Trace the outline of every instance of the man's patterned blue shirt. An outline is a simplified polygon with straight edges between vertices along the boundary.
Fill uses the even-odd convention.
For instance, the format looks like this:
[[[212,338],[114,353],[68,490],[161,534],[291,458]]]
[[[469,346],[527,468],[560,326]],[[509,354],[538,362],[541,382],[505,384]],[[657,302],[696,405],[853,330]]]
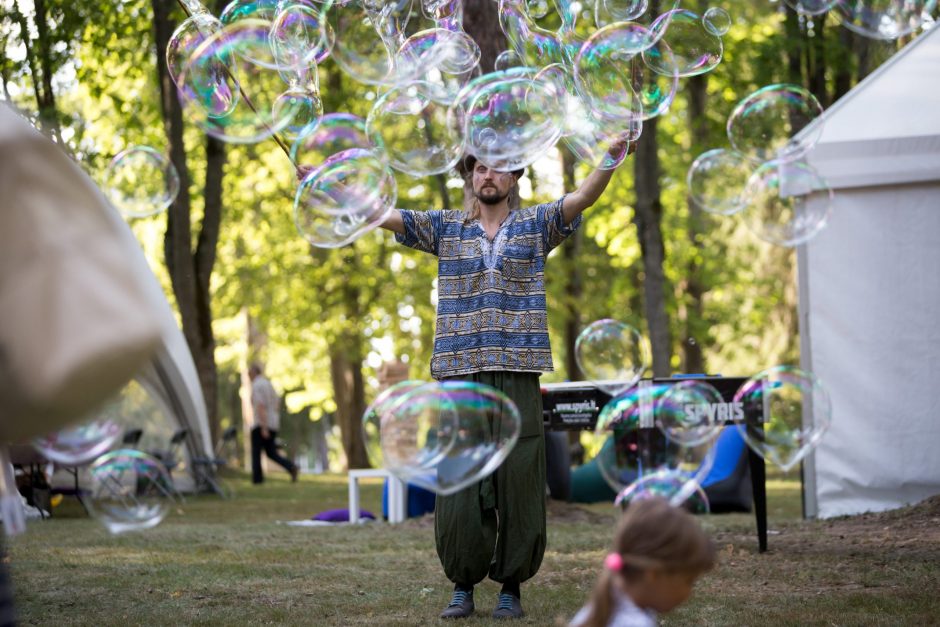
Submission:
[[[431,374],[435,380],[483,371],[512,371],[535,372],[551,371],[553,367],[547,324],[544,266],[548,253],[579,227],[580,215],[568,227],[563,223],[562,204],[560,200],[510,212],[491,243],[478,220],[468,220],[465,211],[401,211],[406,233],[396,235],[396,240],[404,245],[436,255],[438,259],[438,306]]]

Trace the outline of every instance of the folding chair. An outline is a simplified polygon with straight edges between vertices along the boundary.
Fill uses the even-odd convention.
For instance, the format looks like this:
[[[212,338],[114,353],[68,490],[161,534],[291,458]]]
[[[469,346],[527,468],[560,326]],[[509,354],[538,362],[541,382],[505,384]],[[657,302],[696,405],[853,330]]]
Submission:
[[[143,434],[143,430],[139,428],[125,429],[122,439],[122,448],[136,449]]]
[[[231,497],[231,491],[223,484],[219,482],[217,475],[218,470],[228,464],[230,450],[236,442],[238,431],[237,427],[231,426],[224,431],[214,450],[214,458],[191,458],[195,480],[200,488],[217,494],[223,498]]]
[[[188,434],[188,429],[182,428],[174,432],[169,441],[166,449],[161,451],[151,451],[151,455],[162,462],[171,480],[169,488],[171,493],[182,502],[185,501],[184,497],[175,487],[172,477],[172,471],[180,465],[183,459],[183,446]]]

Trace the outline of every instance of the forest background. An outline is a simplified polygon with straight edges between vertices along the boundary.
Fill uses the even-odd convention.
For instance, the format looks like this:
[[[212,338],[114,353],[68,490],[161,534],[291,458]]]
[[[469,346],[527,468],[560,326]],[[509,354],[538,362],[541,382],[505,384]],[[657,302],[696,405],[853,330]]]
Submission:
[[[396,244],[387,231],[373,231],[347,247],[333,250],[313,248],[296,232],[291,202],[297,181],[293,166],[273,140],[251,145],[222,144],[184,121],[163,61],[168,38],[186,14],[171,0],[1,0],[0,5],[0,96],[66,149],[94,180],[100,180],[109,160],[126,146],[149,145],[169,154],[181,176],[182,192],[166,213],[130,224],[177,314],[195,362],[207,404],[213,440],[230,424],[241,425],[244,372],[249,361],[260,359],[286,398],[284,432],[294,454],[304,452],[315,424],[329,414],[338,432],[334,453],[343,468],[369,465],[360,420],[368,402],[381,390],[381,364],[401,359],[412,379],[427,379],[434,329],[436,259]],[[767,0],[690,1],[681,6],[699,13],[717,3],[733,17],[721,64],[709,74],[682,80],[670,111],[645,126],[636,154],[619,171],[576,235],[552,254],[546,272],[555,372],[543,375],[543,382],[583,379],[572,352],[578,334],[589,322],[610,317],[637,327],[652,342],[652,372],[661,377],[676,372],[748,376],[773,365],[799,363],[795,252],[760,241],[736,218],[703,213],[687,197],[685,175],[693,160],[707,149],[729,147],[724,125],[736,103],[759,87],[779,82],[806,86],[826,108],[911,39],[889,42],[866,39],[839,25],[834,15],[801,16],[783,3]],[[575,187],[589,170],[560,147],[530,169],[522,183],[523,203],[546,202]],[[381,92],[351,80],[329,58],[318,68],[324,112],[346,112],[365,117]],[[396,172],[400,208],[423,209],[460,206],[463,183],[452,174],[419,179]],[[491,0],[465,0],[465,28],[481,44],[484,72],[507,44],[498,27],[498,5]],[[431,26],[415,4],[408,32]],[[553,11],[539,23],[554,31],[558,15]],[[217,2],[207,8],[217,16],[227,3]]]

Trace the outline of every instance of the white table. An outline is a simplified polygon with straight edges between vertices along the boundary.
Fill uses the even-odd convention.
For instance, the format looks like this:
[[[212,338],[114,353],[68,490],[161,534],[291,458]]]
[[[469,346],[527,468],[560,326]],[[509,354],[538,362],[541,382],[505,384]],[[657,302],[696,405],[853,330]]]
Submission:
[[[360,517],[360,502],[359,479],[364,478],[388,478],[388,521],[393,524],[403,522],[406,517],[406,483],[385,469],[353,469],[348,472],[349,506],[349,521],[356,524]]]

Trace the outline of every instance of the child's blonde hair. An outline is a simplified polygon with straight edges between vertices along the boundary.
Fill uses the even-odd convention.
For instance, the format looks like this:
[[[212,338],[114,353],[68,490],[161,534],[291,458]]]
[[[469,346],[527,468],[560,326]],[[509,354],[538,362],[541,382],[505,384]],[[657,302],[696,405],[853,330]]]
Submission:
[[[598,579],[592,594],[589,613],[582,625],[590,627],[602,627],[607,625],[613,609],[612,586],[617,575],[621,576],[630,581],[639,579],[646,570],[657,569],[667,573],[682,573],[697,577],[713,568],[715,561],[714,545],[693,516],[683,509],[671,506],[668,502],[660,498],[649,498],[632,502],[623,515],[616,531],[613,550],[621,559],[612,561],[622,563],[622,567],[616,573],[605,567]]]

